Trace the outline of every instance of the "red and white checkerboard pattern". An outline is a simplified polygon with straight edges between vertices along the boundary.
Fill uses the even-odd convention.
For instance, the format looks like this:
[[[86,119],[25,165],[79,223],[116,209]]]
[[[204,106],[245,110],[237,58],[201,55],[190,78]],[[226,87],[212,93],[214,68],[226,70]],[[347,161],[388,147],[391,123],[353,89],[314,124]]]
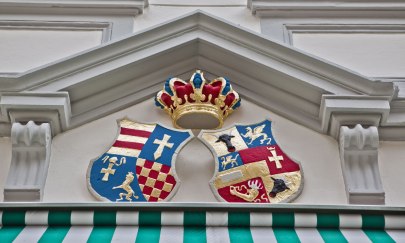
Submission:
[[[159,201],[163,200],[168,196],[175,186],[176,182],[175,178],[171,174],[171,167],[166,165],[155,162],[149,161],[144,159],[138,158],[136,164],[136,173],[138,180],[139,185],[143,194],[147,201]]]

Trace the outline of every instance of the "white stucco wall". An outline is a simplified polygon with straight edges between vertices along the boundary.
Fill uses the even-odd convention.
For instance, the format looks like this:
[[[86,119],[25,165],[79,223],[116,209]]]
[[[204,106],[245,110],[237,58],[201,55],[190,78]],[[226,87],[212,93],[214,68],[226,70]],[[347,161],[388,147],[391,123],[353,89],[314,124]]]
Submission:
[[[117,131],[116,120],[126,116],[135,120],[147,122],[160,122],[167,126],[172,126],[169,117],[161,110],[154,107],[153,100],[151,99],[137,105],[56,136],[52,143],[51,163],[45,188],[44,202],[72,202],[97,201],[88,191],[86,181],[86,172],[90,161],[105,152],[114,141]],[[275,124],[273,128],[274,136],[281,147],[293,158],[301,162],[304,173],[304,189],[301,196],[294,202],[312,204],[346,204],[345,192],[339,158],[337,142],[330,137],[315,132],[287,120],[244,100],[242,108],[230,116],[225,123],[225,127],[235,123],[255,123],[266,118],[271,118]],[[180,153],[176,162],[176,169],[182,184],[177,194],[171,201],[178,202],[216,202],[208,183],[214,172],[214,161],[213,156],[207,148],[198,140],[194,139]]]
[[[4,197],[3,191],[6,181],[11,161],[12,150],[11,149],[11,139],[7,137],[0,137],[0,156],[1,154],[0,161],[0,186],[1,190],[0,197],[0,201],[3,201]]]
[[[160,5],[154,5],[152,2],[149,7],[144,10],[144,14],[135,17],[134,26],[134,32],[136,32],[173,19],[197,10],[200,10],[212,15],[223,19],[229,22],[260,33],[260,19],[252,14],[250,10],[244,5],[235,5],[230,1],[229,5],[218,6],[207,4],[192,4],[184,6],[174,4]]]
[[[169,2],[155,1],[150,1],[149,7],[145,8],[143,14],[133,17],[115,16],[77,16],[55,15],[46,16],[36,15],[8,15],[4,14],[0,15],[0,21],[13,21],[13,23],[18,23],[18,21],[25,21],[28,27],[24,28],[18,27],[11,27],[3,28],[0,24],[0,73],[19,73],[24,72],[78,53],[101,44],[102,40],[102,32],[93,30],[89,31],[55,29],[47,30],[45,26],[30,27],[31,23],[44,23],[50,21],[55,23],[59,21],[70,22],[78,22],[111,23],[112,28],[111,33],[111,39],[114,40],[120,39],[132,34],[131,32],[137,32],[174,19],[197,10],[201,10],[218,17],[222,18],[231,23],[236,24],[260,33],[260,20],[247,9],[246,4],[239,0],[234,0],[223,3],[216,1],[188,1],[174,0]]]
[[[382,179],[383,185],[386,195],[386,204],[394,206],[405,206],[405,195],[404,191],[405,179],[404,175],[405,167],[405,142],[381,142],[379,152],[379,166]]]
[[[293,35],[293,45],[295,47],[322,58],[370,77],[405,77],[405,45],[405,34],[397,33],[378,33],[374,34],[370,33],[298,33]]]
[[[46,30],[41,30],[17,29],[11,30],[7,29],[3,30],[0,29],[0,73],[17,73],[24,72],[29,70],[69,56],[99,45],[101,43],[102,31],[74,31],[54,30],[50,31]]]

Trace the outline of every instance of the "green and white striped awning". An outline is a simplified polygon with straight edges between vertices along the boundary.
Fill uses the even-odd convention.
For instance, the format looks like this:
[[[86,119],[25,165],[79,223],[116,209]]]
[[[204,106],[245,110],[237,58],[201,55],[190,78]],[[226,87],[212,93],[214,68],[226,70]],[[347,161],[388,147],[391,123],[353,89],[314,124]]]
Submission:
[[[405,216],[402,211],[388,211],[360,209],[342,210],[329,210],[307,209],[300,207],[267,207],[261,208],[233,207],[229,208],[224,205],[220,207],[170,207],[160,206],[136,207],[132,206],[116,208],[110,204],[108,206],[86,207],[29,207],[25,206],[3,207],[1,214],[0,242],[98,242],[143,242],[147,243],[162,242],[188,242],[192,243],[207,242],[239,242],[334,242],[405,242]]]

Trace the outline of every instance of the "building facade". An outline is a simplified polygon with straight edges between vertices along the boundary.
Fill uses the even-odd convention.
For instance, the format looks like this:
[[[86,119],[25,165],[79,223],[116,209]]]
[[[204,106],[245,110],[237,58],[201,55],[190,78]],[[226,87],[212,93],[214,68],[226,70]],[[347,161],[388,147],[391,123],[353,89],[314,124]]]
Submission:
[[[405,77],[405,4],[400,1],[282,1],[264,0],[196,1],[124,0],[42,1],[0,1],[0,150],[2,154],[0,176],[3,227],[0,232],[8,240],[24,241],[123,240],[175,242],[184,241],[316,241],[343,240],[354,241],[405,240],[403,210],[405,197],[403,193],[405,148]],[[172,119],[155,105],[154,97],[170,76],[188,80],[196,70],[202,70],[208,80],[223,76],[228,78],[242,99],[242,105],[224,121],[223,128],[239,124],[253,124],[268,119],[272,121],[272,134],[281,148],[302,166],[303,186],[299,196],[287,204],[237,204],[218,202],[208,183],[216,172],[213,153],[195,137],[178,154],[175,163],[179,186],[169,202],[155,203],[115,203],[99,201],[88,189],[88,169],[90,163],[108,150],[116,139],[119,129],[117,121],[125,118],[144,123],[158,123],[173,129]],[[201,131],[197,128],[192,131],[195,136]]]

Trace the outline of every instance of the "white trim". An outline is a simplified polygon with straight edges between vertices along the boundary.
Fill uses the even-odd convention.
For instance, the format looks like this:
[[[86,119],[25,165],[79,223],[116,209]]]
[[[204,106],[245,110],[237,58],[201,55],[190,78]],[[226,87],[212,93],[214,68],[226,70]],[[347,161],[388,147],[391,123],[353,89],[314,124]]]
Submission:
[[[92,22],[70,21],[39,21],[31,20],[33,21],[23,20],[0,20],[0,30],[32,30],[39,31],[43,30],[50,31],[85,31],[89,32],[94,31],[99,31],[102,33],[101,40],[100,44],[105,43],[111,40],[112,34],[113,22]],[[0,72],[0,76],[5,76],[9,77],[18,76],[19,72],[12,72],[10,73]]]
[[[71,220],[72,225],[93,225],[93,210],[98,210],[129,211],[133,210],[138,211],[164,210],[171,211],[188,211],[197,212],[206,211],[206,225],[215,226],[228,226],[228,212],[265,212],[269,213],[280,212],[309,213],[362,214],[369,212],[377,214],[394,215],[404,215],[405,207],[395,206],[365,205],[336,205],[292,204],[288,203],[284,204],[262,204],[240,203],[224,203],[216,202],[212,203],[172,202],[154,202],[156,203],[140,202],[135,204],[127,202],[117,203],[102,202],[82,203],[41,203],[37,202],[21,203],[0,203],[0,210],[4,211],[11,210],[64,210],[68,209],[72,211]]]
[[[378,17],[393,15],[397,16],[399,15],[404,16],[405,2],[393,0],[376,0],[372,1],[358,0],[333,0],[329,1],[317,0],[308,0],[304,1],[300,0],[248,0],[248,7],[252,12],[254,14],[261,17],[277,17],[289,15],[296,17],[304,17],[308,16],[317,17],[323,17],[327,16],[332,17],[352,17],[367,16],[376,17],[376,12],[378,12]]]
[[[31,120],[42,123],[45,122],[50,124],[52,131],[52,136],[55,136],[60,133],[67,130],[70,125],[71,112],[69,96],[67,92],[22,92],[18,93],[10,92],[1,93],[0,106],[0,121],[13,123],[16,122],[21,122],[25,123]]]
[[[32,1],[28,0],[16,0],[12,1],[4,0],[0,0],[0,13],[25,13],[48,14],[54,13],[61,14],[66,13],[71,14],[73,9],[73,13],[90,14],[125,14],[136,15],[142,13],[144,8],[148,6],[148,0],[121,0],[117,1],[111,0],[36,0]]]
[[[293,45],[293,34],[300,33],[306,33],[310,34],[317,33],[331,33],[354,34],[360,34],[358,33],[366,34],[381,33],[388,34],[392,34],[405,33],[405,24],[320,24],[316,23],[312,24],[304,23],[300,24],[286,23],[283,26],[284,39],[287,44]]]
[[[322,98],[320,111],[321,125],[323,133],[326,133],[338,139],[340,127],[344,125],[354,125],[359,124],[377,126],[380,124],[385,124],[388,120],[390,109],[390,97],[378,96],[364,96],[366,95],[350,96],[323,95]]]
[[[110,25],[103,33],[103,40],[107,41],[110,39],[115,40],[127,35],[133,33],[134,21],[134,17],[142,13],[144,9],[148,6],[148,0],[17,0],[13,1],[5,0],[0,0],[0,21],[11,22],[15,23],[20,22],[36,26],[43,24],[52,29],[52,25],[58,25],[57,22],[61,22],[62,25],[69,25],[65,28],[80,28],[67,23],[78,22],[81,27],[85,27],[82,23],[88,23],[87,26],[90,29],[94,27],[97,29],[102,25],[106,23]],[[5,74],[0,74],[1,77]]]
[[[54,30],[75,31],[102,31],[102,38],[101,43],[105,43],[111,40],[112,30],[112,22],[100,22],[68,21],[37,21],[19,20],[21,21],[13,20],[0,20],[0,30],[45,30],[50,31]]]

